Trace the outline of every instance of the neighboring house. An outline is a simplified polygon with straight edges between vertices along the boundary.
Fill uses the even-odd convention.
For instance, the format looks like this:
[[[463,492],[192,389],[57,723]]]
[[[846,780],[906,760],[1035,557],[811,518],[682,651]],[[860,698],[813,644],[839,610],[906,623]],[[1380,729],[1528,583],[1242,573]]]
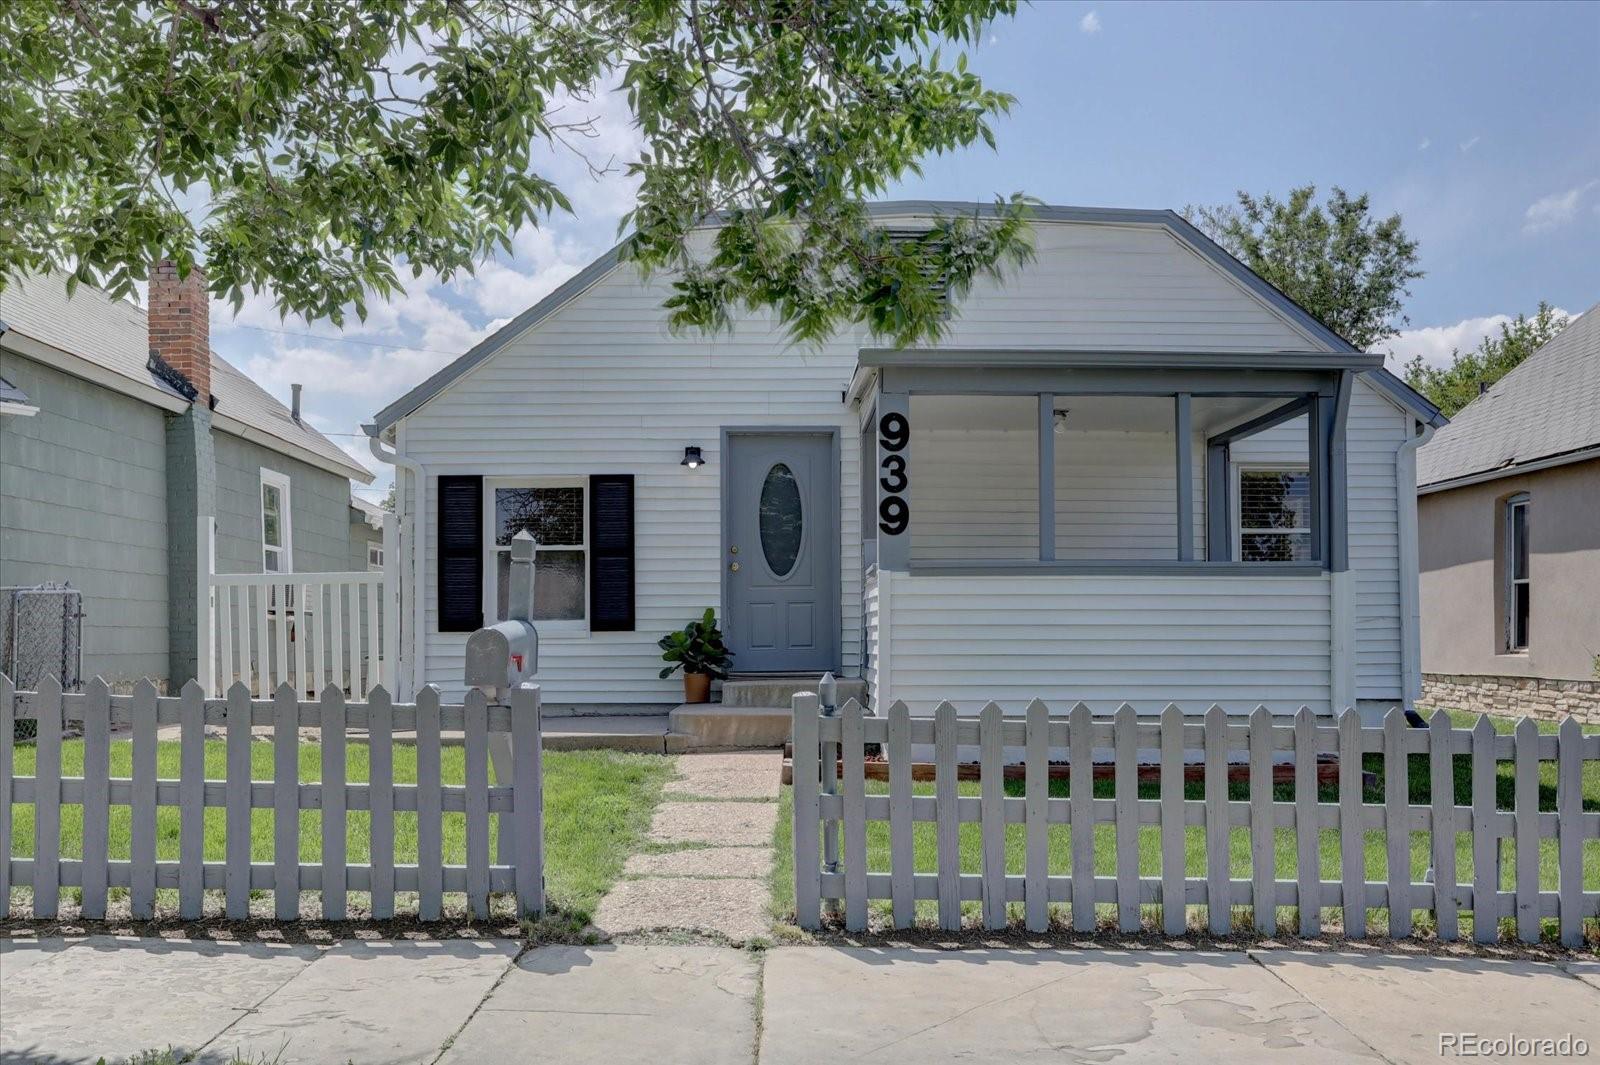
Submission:
[[[22,278],[0,291],[0,518],[0,586],[69,583],[83,593],[83,673],[124,685],[146,676],[175,688],[197,673],[198,518],[214,515],[216,573],[344,571],[351,562],[350,481],[371,482],[370,473],[209,348],[208,298],[198,270],[182,281],[165,263],[150,278],[149,312],[83,285],[69,299],[62,277]]]
[[[422,525],[424,552],[396,561],[409,574],[401,689],[427,681],[459,691],[466,634],[504,614],[509,534],[529,527],[539,540],[535,588],[541,680],[548,705],[675,704],[679,681],[659,679],[659,635],[716,606],[741,673],[862,676],[877,704],[903,698],[919,713],[948,698],[970,713],[992,698],[1014,713],[1032,699],[1155,712],[1171,701],[1188,710],[1401,705],[1417,690],[1414,452],[1424,425],[1444,424],[1437,411],[1171,212],[1046,207],[1036,211],[1036,260],[999,281],[979,281],[935,347],[888,351],[858,330],[816,347],[794,346],[764,312],[743,313],[720,335],[674,334],[663,319],[669,278],[645,278],[613,250],[386,410],[369,427],[375,453],[397,464],[399,514]],[[939,213],[982,211],[973,204],[885,203],[872,208],[881,225],[916,230]]]
[[[1424,703],[1465,709],[1555,716],[1568,711],[1600,724],[1600,306],[1594,306],[1463,410],[1419,452]]]
[[[383,519],[386,512],[383,508],[352,495],[350,501],[350,553],[348,569],[352,571],[367,570],[381,573],[383,567]]]

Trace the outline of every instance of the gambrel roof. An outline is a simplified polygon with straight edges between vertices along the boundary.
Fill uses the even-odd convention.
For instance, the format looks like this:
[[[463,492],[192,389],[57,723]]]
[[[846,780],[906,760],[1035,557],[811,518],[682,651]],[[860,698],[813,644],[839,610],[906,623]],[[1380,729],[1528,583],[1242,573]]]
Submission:
[[[1175,211],[1067,206],[1035,206],[1031,212],[1034,222],[1078,222],[1159,226],[1253,294],[1331,354],[1361,354],[1352,345],[1220,247]],[[547,296],[378,413],[365,430],[375,438],[425,404],[519,336],[546,319],[611,272],[621,262],[624,239]],[[931,217],[954,214],[979,215],[994,211],[992,205],[976,202],[911,200],[868,204],[869,214],[876,219]],[[1368,375],[1395,403],[1429,424],[1442,425],[1446,422],[1438,410],[1380,365]],[[1108,360],[1115,360],[1115,352],[1108,352]]]
[[[1461,483],[1472,483],[1600,455],[1600,306],[1599,302],[1469,404],[1418,453],[1418,483],[1421,491],[1437,490]]]

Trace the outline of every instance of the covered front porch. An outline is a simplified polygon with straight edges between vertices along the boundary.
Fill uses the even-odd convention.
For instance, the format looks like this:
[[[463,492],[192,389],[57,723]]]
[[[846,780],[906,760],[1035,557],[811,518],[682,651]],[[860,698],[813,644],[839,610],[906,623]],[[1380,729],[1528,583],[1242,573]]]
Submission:
[[[1306,705],[1319,712],[1355,705],[1352,586],[1349,563],[1345,442],[1353,377],[1371,356],[1094,355],[1038,351],[871,351],[863,351],[849,396],[861,414],[864,670],[876,707],[903,699],[918,714],[946,699],[973,713],[990,699],[1019,714],[1032,698],[1108,712],[1128,701],[1142,713],[1157,713],[1171,702],[1196,713],[1215,703],[1240,714],[1260,705],[1285,713]]]

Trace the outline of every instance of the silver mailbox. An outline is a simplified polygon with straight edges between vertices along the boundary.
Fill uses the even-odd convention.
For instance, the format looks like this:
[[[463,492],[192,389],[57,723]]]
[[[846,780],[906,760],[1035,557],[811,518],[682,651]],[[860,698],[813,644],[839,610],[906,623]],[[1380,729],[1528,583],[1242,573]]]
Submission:
[[[525,529],[514,536],[511,543],[510,587],[508,597],[509,619],[477,630],[470,635],[466,644],[464,681],[466,686],[482,689],[491,699],[504,698],[509,690],[533,677],[538,670],[538,633],[531,620],[535,541]]]

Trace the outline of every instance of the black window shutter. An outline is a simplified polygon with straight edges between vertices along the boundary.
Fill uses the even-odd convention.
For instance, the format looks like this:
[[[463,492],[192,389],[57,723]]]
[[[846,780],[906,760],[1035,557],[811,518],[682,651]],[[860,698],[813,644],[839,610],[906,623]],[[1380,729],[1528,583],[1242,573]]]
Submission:
[[[590,631],[633,631],[635,627],[634,522],[634,478],[632,474],[592,475],[589,480],[590,532],[589,556]]]
[[[438,476],[438,570],[439,632],[470,632],[482,627],[483,559],[483,482],[480,476]]]

